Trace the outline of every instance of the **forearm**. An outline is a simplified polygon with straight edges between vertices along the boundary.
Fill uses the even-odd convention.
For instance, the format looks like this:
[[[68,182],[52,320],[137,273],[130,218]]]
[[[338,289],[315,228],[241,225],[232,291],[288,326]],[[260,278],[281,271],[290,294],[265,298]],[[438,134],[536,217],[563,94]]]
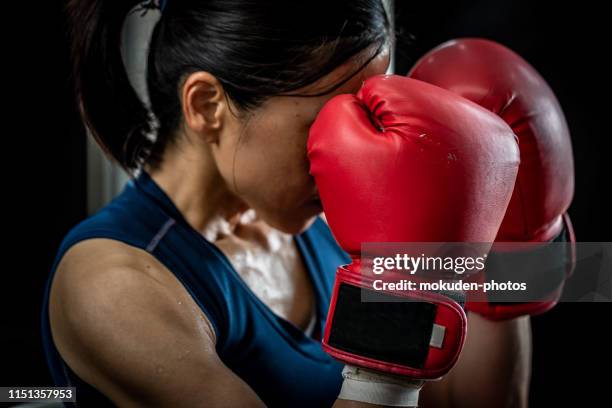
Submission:
[[[468,331],[465,346],[456,366],[443,380],[426,385],[422,391],[422,406],[475,407],[527,407],[531,367],[531,330],[529,317],[523,317],[511,320],[496,322],[489,321],[473,313],[468,313]]]
[[[334,404],[332,408],[370,408],[379,407],[379,405],[375,405],[362,402],[346,400],[341,399],[337,399]]]

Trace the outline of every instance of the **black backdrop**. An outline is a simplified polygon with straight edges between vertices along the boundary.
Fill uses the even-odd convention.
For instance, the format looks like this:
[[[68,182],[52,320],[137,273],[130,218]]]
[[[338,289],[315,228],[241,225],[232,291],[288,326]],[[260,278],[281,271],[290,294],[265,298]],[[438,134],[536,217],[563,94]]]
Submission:
[[[576,184],[575,198],[569,211],[579,241],[612,241],[611,209],[610,131],[607,123],[610,89],[608,75],[612,74],[610,61],[611,21],[608,14],[595,2],[583,1],[578,2],[513,0],[509,1],[489,0],[416,2],[404,0],[396,0],[398,28],[412,35],[399,37],[396,72],[405,74],[421,55],[440,43],[457,37],[483,37],[498,41],[519,53],[537,69],[549,83],[560,100],[570,127],[575,158]],[[530,398],[531,406],[609,406],[609,388],[612,383],[612,375],[607,371],[612,364],[611,303],[559,305],[549,313],[533,318],[533,373]]]
[[[43,283],[60,240],[70,227],[85,216],[86,196],[85,134],[71,99],[66,33],[62,17],[63,0],[48,0],[43,2],[5,2],[2,7],[3,100],[2,143],[4,222],[2,227],[4,263],[0,283],[0,385],[51,385],[40,346],[39,314]],[[413,37],[411,41],[401,40],[398,45],[397,73],[405,73],[421,54],[445,40],[465,36],[480,36],[499,41],[515,50],[534,65],[550,83],[565,110],[572,133],[576,171],[576,196],[570,211],[579,241],[612,241],[609,169],[610,145],[608,128],[609,78],[612,66],[608,61],[611,22],[606,11],[594,2],[583,1],[574,3],[517,0],[443,1],[418,2],[396,0],[398,26]],[[531,397],[532,406],[591,406],[608,405],[612,361],[610,323],[611,304],[562,304],[550,313],[533,319],[534,352]]]
[[[86,216],[86,153],[85,134],[74,105],[69,82],[68,33],[63,23],[63,0],[47,0],[34,3],[26,2],[7,2],[1,6],[2,76],[3,111],[2,116],[2,200],[5,205],[3,220],[3,263],[0,282],[0,385],[8,386],[52,385],[43,356],[40,335],[40,313],[44,283],[57,249],[65,233],[77,222]]]

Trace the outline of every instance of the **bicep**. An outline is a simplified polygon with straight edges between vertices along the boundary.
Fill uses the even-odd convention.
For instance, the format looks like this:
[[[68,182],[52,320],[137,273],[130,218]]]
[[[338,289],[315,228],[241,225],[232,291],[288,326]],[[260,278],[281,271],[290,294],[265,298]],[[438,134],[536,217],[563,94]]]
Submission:
[[[50,310],[53,338],[63,358],[77,375],[103,393],[119,406],[211,406],[259,406],[263,405],[251,388],[226,367],[217,355],[214,345],[214,334],[206,318],[186,293],[179,293],[147,275],[130,268],[114,267],[87,279],[59,270],[52,289]],[[69,275],[76,279],[66,282]]]

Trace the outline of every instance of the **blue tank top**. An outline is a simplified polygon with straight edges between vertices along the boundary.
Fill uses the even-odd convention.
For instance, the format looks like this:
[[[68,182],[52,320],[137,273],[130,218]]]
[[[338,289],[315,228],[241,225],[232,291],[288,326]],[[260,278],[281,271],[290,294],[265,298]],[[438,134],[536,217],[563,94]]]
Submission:
[[[314,287],[316,303],[316,335],[309,337],[299,328],[272,312],[247,286],[222,252],[189,225],[169,198],[144,171],[135,179],[128,183],[122,193],[96,214],[82,222],[70,231],[61,244],[46,285],[42,314],[42,333],[44,350],[54,383],[58,386],[75,386],[78,406],[112,406],[111,402],[101,393],[78,377],[62,359],[52,340],[48,312],[49,291],[57,265],[67,250],[76,243],[90,238],[109,238],[145,250],[166,266],[182,284],[208,318],[216,334],[216,350],[222,361],[251,387],[268,406],[293,407],[318,407],[331,406],[338,395],[341,384],[341,365],[324,353],[318,338],[323,331],[336,267],[349,261],[348,255],[338,246],[326,224],[319,218],[304,232],[294,238]]]

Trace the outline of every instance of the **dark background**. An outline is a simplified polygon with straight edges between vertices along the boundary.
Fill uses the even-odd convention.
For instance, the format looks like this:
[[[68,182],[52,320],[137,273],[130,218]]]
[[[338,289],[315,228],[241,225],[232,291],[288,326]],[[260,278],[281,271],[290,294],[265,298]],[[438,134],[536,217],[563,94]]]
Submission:
[[[51,385],[42,353],[39,329],[39,315],[44,282],[61,239],[71,226],[86,216],[86,178],[85,135],[70,94],[67,34],[62,15],[63,1],[48,0],[37,4],[12,2],[3,5],[2,15],[3,115],[2,145],[4,221],[3,225],[4,267],[0,273],[0,386]],[[612,67],[608,61],[611,22],[608,12],[594,2],[496,1],[492,0],[419,2],[396,0],[397,23],[412,40],[400,39],[396,73],[405,73],[419,56],[439,43],[455,37],[480,36],[499,41],[518,52],[539,71],[555,91],[566,114],[572,134],[576,173],[576,195],[570,211],[578,239],[582,241],[612,241],[610,187],[609,84]],[[533,318],[534,355],[531,406],[590,406],[609,405],[609,396],[612,335],[609,330],[612,304],[562,304],[548,314]]]

